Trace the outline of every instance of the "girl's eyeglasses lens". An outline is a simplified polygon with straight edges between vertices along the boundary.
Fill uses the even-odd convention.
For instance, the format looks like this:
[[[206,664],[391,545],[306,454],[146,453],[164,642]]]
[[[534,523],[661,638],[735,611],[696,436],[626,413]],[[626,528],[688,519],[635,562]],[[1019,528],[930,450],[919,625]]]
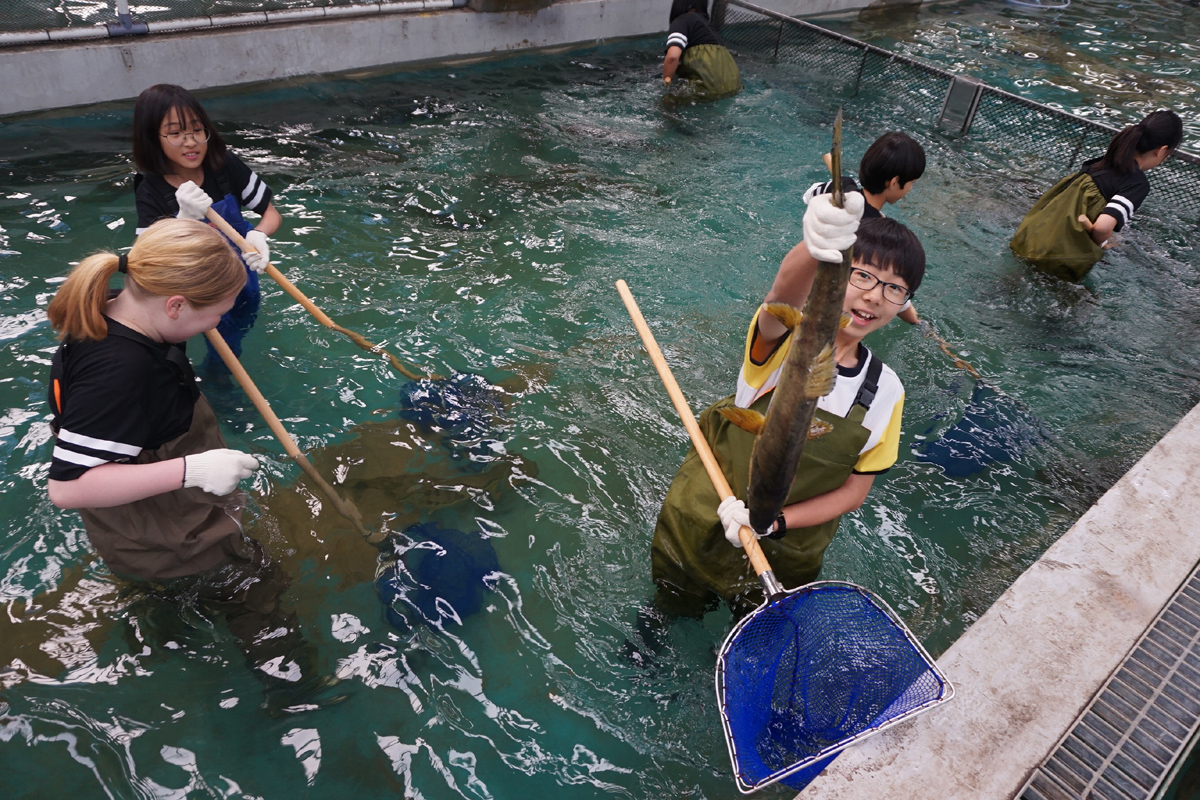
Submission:
[[[207,142],[209,135],[208,130],[201,128],[193,131],[176,132],[163,135],[169,144],[176,147],[182,146],[187,138],[193,139],[195,143],[200,144]]]

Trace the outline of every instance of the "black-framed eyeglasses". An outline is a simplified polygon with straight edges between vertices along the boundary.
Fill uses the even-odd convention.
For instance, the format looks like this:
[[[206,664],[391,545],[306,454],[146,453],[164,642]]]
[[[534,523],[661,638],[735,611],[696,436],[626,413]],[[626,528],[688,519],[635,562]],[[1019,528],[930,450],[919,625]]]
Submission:
[[[850,284],[863,291],[869,291],[882,283],[884,299],[896,305],[904,305],[912,296],[912,292],[907,288],[898,284],[886,282],[864,269],[852,267],[849,279]]]
[[[160,137],[166,139],[168,144],[175,147],[181,147],[185,142],[187,137],[191,137],[196,144],[202,144],[208,141],[210,135],[206,128],[200,127],[187,131],[178,131],[165,134],[160,134]]]

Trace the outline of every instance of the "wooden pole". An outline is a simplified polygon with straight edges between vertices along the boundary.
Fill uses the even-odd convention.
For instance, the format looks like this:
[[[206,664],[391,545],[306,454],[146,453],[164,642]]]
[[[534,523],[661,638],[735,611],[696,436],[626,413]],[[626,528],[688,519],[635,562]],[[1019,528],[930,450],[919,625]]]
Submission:
[[[233,352],[215,329],[205,332],[206,337],[288,454],[318,486],[338,513],[351,522],[359,533],[374,545],[385,538],[383,532],[367,530],[360,512],[354,504],[342,498],[330,484],[326,482],[309,460],[305,457]]]
[[[374,344],[359,334],[343,327],[336,323],[318,307],[275,267],[268,263],[264,271],[321,324],[326,327],[344,334],[363,349],[386,357],[395,369],[411,380],[419,380],[425,377],[416,373],[409,369],[393,355],[380,346]],[[210,207],[206,213],[206,218],[241,249],[244,254],[257,252],[232,226]],[[438,379],[439,376],[430,375],[430,379]]]
[[[617,280],[616,287],[660,377],[718,494],[722,501],[734,495],[704,436],[655,339],[625,281]],[[772,570],[757,540],[755,533],[748,526],[742,526],[739,533],[742,545],[756,573],[760,578]]]

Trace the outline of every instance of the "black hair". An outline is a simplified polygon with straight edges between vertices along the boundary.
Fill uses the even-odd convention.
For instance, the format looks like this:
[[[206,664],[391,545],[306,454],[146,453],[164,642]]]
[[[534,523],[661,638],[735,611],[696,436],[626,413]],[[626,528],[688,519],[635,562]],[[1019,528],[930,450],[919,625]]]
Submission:
[[[1136,156],[1166,146],[1173,151],[1182,143],[1183,133],[1182,121],[1178,115],[1168,110],[1151,112],[1139,123],[1125,128],[1113,138],[1104,156],[1092,169],[1097,171],[1108,169],[1124,175],[1137,170]]]
[[[161,176],[173,171],[173,167],[164,154],[162,140],[159,133],[162,122],[172,109],[177,109],[184,123],[189,116],[198,121],[210,133],[203,166],[213,170],[220,169],[225,163],[226,145],[205,111],[196,98],[187,90],[180,86],[169,84],[156,84],[143,91],[138,97],[134,107],[132,140],[134,160],[138,170],[144,174]]]
[[[889,132],[877,139],[867,150],[860,163],[859,180],[863,189],[873,194],[882,194],[891,178],[898,178],[901,186],[921,177],[925,169],[926,159],[922,146],[904,132]]]
[[[674,21],[678,17],[689,12],[694,11],[700,14],[706,18],[708,17],[708,0],[673,0],[669,18],[669,23]]]
[[[924,276],[926,263],[925,251],[916,235],[902,223],[888,218],[870,218],[862,221],[858,227],[856,240],[853,247],[853,260],[882,269],[889,269],[905,281],[911,293],[915,294]]]

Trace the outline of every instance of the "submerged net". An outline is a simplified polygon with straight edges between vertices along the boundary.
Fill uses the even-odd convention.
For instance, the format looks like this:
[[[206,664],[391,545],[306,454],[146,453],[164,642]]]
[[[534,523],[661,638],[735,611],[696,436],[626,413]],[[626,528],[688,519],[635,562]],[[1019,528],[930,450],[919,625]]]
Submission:
[[[808,783],[843,748],[890,725],[950,698],[954,692],[923,649],[885,604],[860,587],[842,582],[818,582],[774,600],[742,621],[727,638],[718,662],[717,691],[736,779],[742,792],[753,791],[778,780],[798,790]]]

